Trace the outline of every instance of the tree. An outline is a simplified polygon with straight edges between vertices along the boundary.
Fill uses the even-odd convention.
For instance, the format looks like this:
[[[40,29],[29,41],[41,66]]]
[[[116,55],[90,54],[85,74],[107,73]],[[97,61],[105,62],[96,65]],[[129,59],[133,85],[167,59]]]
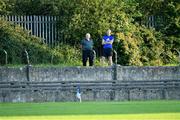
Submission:
[[[174,60],[174,58],[178,56],[176,50],[178,50],[180,51],[180,29],[180,1],[178,0],[150,0],[152,1],[146,0],[136,0],[136,1],[139,5],[137,10],[141,13],[142,13],[142,16],[139,18],[143,20],[145,19],[149,16],[155,16],[156,18],[156,30],[162,33],[161,38],[165,44],[164,49],[165,50],[164,52],[165,54],[160,57],[163,57],[165,63],[167,63]]]
[[[4,1],[2,0],[0,0],[0,15],[6,14],[7,12],[6,7],[7,7]]]
[[[10,0],[0,0],[5,2],[6,10],[10,11],[9,14],[28,15],[55,15],[59,16],[59,23],[58,25],[59,37],[63,43],[68,44],[72,46],[77,46],[84,37],[84,36],[88,31],[91,35],[95,43],[95,47],[99,54],[100,54],[101,43],[102,35],[104,35],[107,29],[112,29],[113,33],[115,37],[114,49],[116,49],[118,53],[118,63],[124,65],[160,65],[176,61],[176,55],[174,48],[179,49],[180,44],[179,35],[179,25],[179,0],[113,0],[24,0],[11,0],[16,2],[10,3]],[[158,17],[160,21],[157,22],[162,24],[159,24],[159,29],[147,28],[138,24],[137,20],[145,20],[149,15],[153,15]]]
[[[115,40],[114,49],[116,49],[118,53],[118,63],[124,65],[161,65],[165,63],[161,57],[164,51],[164,43],[162,39],[161,40],[162,35],[154,30],[152,29],[147,29],[146,27],[142,27],[135,23],[133,18],[140,13],[134,12],[137,6],[132,2],[128,1],[124,2],[119,0],[80,0],[78,1],[71,1],[71,4],[67,1],[62,2],[60,12],[60,33],[60,38],[66,40],[66,42],[72,45],[79,44],[80,40],[84,37],[85,33],[89,32],[94,40],[96,44],[96,48],[101,48],[101,38],[109,28],[113,30],[113,33],[116,38]]]

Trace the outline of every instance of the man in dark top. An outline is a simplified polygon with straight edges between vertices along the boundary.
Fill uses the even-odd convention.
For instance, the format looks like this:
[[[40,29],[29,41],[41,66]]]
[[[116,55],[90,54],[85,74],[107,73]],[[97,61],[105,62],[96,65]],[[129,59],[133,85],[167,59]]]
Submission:
[[[86,37],[83,41],[82,39],[81,45],[82,51],[82,58],[83,66],[86,66],[87,60],[89,57],[89,66],[93,66],[93,58],[94,60],[93,51],[93,40],[92,42],[91,37],[89,33],[88,34],[87,32]]]
[[[109,65],[111,65],[113,64],[112,57],[113,53],[113,49],[112,45],[114,41],[114,38],[111,34],[111,30],[109,30],[111,29],[107,30],[107,35],[103,36],[102,44],[103,46],[103,57],[104,55],[103,59],[103,63],[106,57],[107,59],[108,57]]]

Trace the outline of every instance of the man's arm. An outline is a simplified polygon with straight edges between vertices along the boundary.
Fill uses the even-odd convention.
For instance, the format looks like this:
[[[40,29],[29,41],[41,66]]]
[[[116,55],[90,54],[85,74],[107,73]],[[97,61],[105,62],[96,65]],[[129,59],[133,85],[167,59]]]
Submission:
[[[103,38],[102,43],[102,45],[106,44],[105,40]]]
[[[113,44],[113,41],[115,40],[111,40],[111,41],[105,43],[108,44]]]
[[[102,44],[104,45],[105,44],[113,44],[113,41],[115,40],[112,40],[108,42],[107,42],[104,40],[102,40]]]

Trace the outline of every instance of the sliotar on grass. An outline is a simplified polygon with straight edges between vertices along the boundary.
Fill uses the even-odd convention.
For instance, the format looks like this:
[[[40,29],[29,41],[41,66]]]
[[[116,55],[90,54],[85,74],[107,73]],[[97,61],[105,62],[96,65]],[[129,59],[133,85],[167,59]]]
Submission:
[[[130,102],[90,102],[78,103],[74,102],[54,103],[0,103],[0,120],[53,120],[118,120],[171,120],[180,120],[180,101],[139,101],[141,102],[136,101],[132,101]]]

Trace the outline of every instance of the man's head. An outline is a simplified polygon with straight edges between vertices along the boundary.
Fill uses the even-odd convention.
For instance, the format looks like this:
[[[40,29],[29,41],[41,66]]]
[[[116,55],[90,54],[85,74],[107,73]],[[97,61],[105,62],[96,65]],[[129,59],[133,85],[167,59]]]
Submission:
[[[111,34],[111,30],[109,28],[107,31],[107,35],[110,36]]]
[[[91,37],[89,33],[86,33],[86,39],[89,40],[90,40],[90,36]]]

